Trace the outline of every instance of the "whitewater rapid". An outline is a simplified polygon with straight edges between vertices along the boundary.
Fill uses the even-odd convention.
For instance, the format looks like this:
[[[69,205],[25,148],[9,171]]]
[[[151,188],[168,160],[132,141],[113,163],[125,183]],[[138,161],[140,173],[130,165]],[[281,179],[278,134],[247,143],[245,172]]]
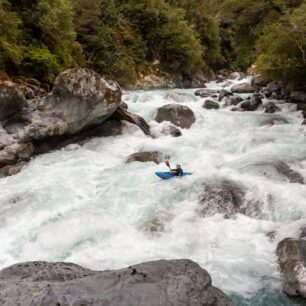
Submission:
[[[292,105],[281,103],[282,113],[266,114],[259,112],[231,112],[229,108],[209,111],[202,107],[204,99],[194,96],[194,90],[167,90],[125,92],[123,98],[131,111],[144,117],[150,124],[155,138],[146,137],[136,126],[127,124],[122,136],[102,138],[95,138],[76,150],[62,150],[38,156],[32,160],[26,169],[16,176],[0,179],[0,268],[22,261],[39,260],[72,262],[97,270],[122,268],[136,263],[158,259],[188,258],[194,260],[210,272],[213,284],[234,298],[238,305],[293,305],[280,292],[280,279],[275,251],[278,242],[288,236],[296,237],[300,227],[306,224],[306,185],[288,182],[286,178],[271,170],[267,175],[253,165],[284,161],[306,179],[306,128],[301,126],[302,118]],[[224,219],[221,214],[202,219],[196,212],[203,183],[216,179],[231,179],[247,188],[247,198],[262,202],[261,215],[253,218],[238,214],[235,219]],[[173,102],[188,106],[195,112],[196,122],[190,130],[183,130],[183,136],[178,138],[162,135],[161,125],[153,121],[158,107]],[[193,176],[163,182],[154,175],[154,171],[167,171],[166,166],[152,163],[141,163],[123,164],[127,156],[142,150],[157,150],[170,154],[172,163],[180,163],[186,171],[194,172]],[[151,222],[157,222],[162,224],[162,233],[152,235],[145,230]],[[223,84],[211,82],[209,88],[220,89]],[[276,230],[275,240],[271,240],[267,234]],[[270,125],[271,118],[280,124]]]

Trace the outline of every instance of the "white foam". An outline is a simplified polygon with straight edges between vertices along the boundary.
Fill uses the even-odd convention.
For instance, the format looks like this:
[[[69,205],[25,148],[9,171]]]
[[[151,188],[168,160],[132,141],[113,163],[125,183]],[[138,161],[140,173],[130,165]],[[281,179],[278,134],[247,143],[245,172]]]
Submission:
[[[114,269],[144,261],[158,259],[189,258],[196,261],[210,272],[215,285],[229,293],[233,292],[244,296],[261,289],[263,278],[271,278],[271,283],[278,286],[278,276],[275,249],[278,241],[288,235],[295,235],[306,218],[305,200],[306,186],[291,183],[271,170],[271,175],[263,176],[261,172],[249,166],[255,163],[281,161],[293,164],[296,170],[305,176],[306,170],[305,131],[300,125],[301,118],[285,109],[281,114],[243,113],[231,112],[227,109],[208,111],[202,107],[203,99],[194,96],[194,90],[175,90],[174,93],[181,93],[179,103],[190,107],[195,113],[197,120],[191,129],[182,131],[184,136],[176,138],[161,135],[160,126],[152,121],[158,107],[172,102],[171,91],[135,92],[126,92],[124,98],[130,110],[143,116],[150,122],[159,138],[151,139],[133,126],[128,124],[123,136],[93,139],[82,147],[72,151],[62,150],[36,157],[25,170],[16,176],[0,180],[0,237],[1,241],[0,266],[4,267],[17,262],[31,260],[70,261],[95,269]],[[238,215],[234,220],[228,220],[219,215],[204,219],[195,214],[202,183],[217,178],[225,178],[237,181],[248,189],[247,197],[256,199],[263,203],[263,220]],[[134,163],[126,165],[122,163],[128,155],[141,150],[160,150],[171,155],[173,163],[181,163],[185,169],[195,173],[192,177],[164,182],[153,175],[155,171],[168,169],[163,165]],[[159,235],[151,236],[143,230],[146,224],[156,218],[164,224],[164,232]],[[285,118],[290,124],[269,126],[263,123],[270,118]],[[266,233],[277,230],[276,240],[271,242]],[[210,83],[207,88],[214,89],[221,88],[222,84]]]

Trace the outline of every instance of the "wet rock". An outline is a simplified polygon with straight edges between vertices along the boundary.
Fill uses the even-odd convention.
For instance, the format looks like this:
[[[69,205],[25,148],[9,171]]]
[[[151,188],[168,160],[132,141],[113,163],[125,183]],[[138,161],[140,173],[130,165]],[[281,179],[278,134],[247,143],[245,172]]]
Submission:
[[[56,78],[54,86],[50,95],[45,99],[43,107],[45,112],[52,112],[52,116],[57,116],[65,122],[66,129],[65,133],[74,134],[89,126],[97,125],[103,122],[115,112],[121,101],[121,91],[117,83],[105,80],[99,75],[91,70],[75,68],[65,71]]]
[[[231,89],[232,93],[251,93],[255,92],[256,89],[249,83],[240,83],[242,84],[233,85]]]
[[[22,171],[27,164],[27,162],[21,161],[23,162],[19,162],[13,165],[8,165],[4,167],[0,168],[0,178],[3,177],[12,176],[17,174]]]
[[[231,96],[234,94],[224,89],[222,89],[219,94],[218,102],[219,100],[219,102],[222,101],[223,98],[226,97]]]
[[[200,97],[203,98],[211,97],[212,96],[219,93],[219,91],[218,90],[206,89],[200,89],[195,92],[195,95]]]
[[[255,88],[257,88],[264,87],[268,85],[270,81],[263,77],[264,76],[257,75],[259,76],[254,76],[251,81],[251,86]]]
[[[282,162],[278,162],[276,165],[276,167],[277,171],[285,176],[289,181],[291,183],[305,184],[303,176],[299,173],[289,167],[286,163]]]
[[[306,225],[304,228],[303,226],[300,230],[300,233],[299,238],[302,239],[306,238]]]
[[[198,211],[199,215],[203,217],[207,217],[212,216],[216,214],[223,214],[225,218],[230,218],[237,214],[242,206],[244,202],[245,190],[240,186],[234,182],[226,180],[221,180],[207,183],[203,185],[202,195],[200,201],[200,205]]]
[[[219,109],[220,107],[218,103],[214,101],[210,100],[206,100],[203,105],[203,108],[210,110],[213,109]]]
[[[292,91],[290,94],[290,101],[294,103],[306,103],[306,92],[302,91]]]
[[[168,122],[165,122],[162,129],[162,133],[165,135],[170,135],[174,137],[178,137],[182,136],[182,133],[180,129],[174,125]]]
[[[97,129],[97,135],[101,137],[110,137],[110,136],[114,137],[122,135],[124,126],[122,122],[121,121],[113,120],[107,120],[107,121],[101,124]]]
[[[122,101],[121,101],[119,105],[120,107],[127,110],[128,108],[128,104],[126,102]]]
[[[146,223],[144,227],[144,231],[149,234],[155,236],[160,236],[161,233],[165,231],[165,227],[163,222],[158,218],[153,218],[153,219]]]
[[[302,239],[292,239],[288,238],[283,240],[278,244],[276,252],[277,254],[280,267],[282,274],[282,284],[283,290],[288,296],[295,297],[299,296],[300,297],[306,298],[306,240]]]
[[[272,90],[266,87],[267,88],[262,89],[261,93],[262,91],[262,93],[265,97],[266,98],[268,99],[269,98],[272,96]]]
[[[14,83],[9,81],[3,81],[5,82],[0,82],[0,120],[6,119],[19,111],[21,111],[25,103],[25,99],[22,93],[18,90],[18,86]]]
[[[268,232],[266,235],[270,240],[271,242],[275,241],[276,231],[271,231],[272,232]]]
[[[268,103],[264,105],[265,113],[272,113],[279,112],[282,110],[273,102],[268,102]]]
[[[131,156],[128,156],[125,162],[126,164],[134,162],[153,162],[157,164],[159,164],[163,162],[166,158],[166,154],[163,153],[158,151],[142,151],[129,155]]]
[[[253,111],[257,110],[257,109],[262,103],[262,99],[259,97],[254,96],[249,100],[244,101],[241,105],[241,108],[248,111]]]
[[[175,104],[169,104],[158,108],[155,120],[156,121],[160,123],[166,121],[168,121],[177,126],[183,128],[190,128],[195,121],[196,121],[195,116],[192,110],[186,106]]]
[[[218,289],[212,286],[212,281],[208,272],[195,263],[189,260],[163,260],[139,264],[120,270],[96,272],[70,263],[31,262],[18,264],[4,269],[0,272],[0,300],[3,305],[21,305],[25,306],[52,305],[94,305],[117,306],[169,306],[173,305],[182,306],[188,305],[197,306],[233,306],[232,301]]]
[[[2,167],[8,165],[12,165],[20,161],[27,161],[33,156],[34,152],[34,146],[30,143],[18,144],[16,143],[14,144],[6,147],[0,151],[0,167]]]
[[[23,130],[26,126],[30,125],[31,122],[27,120],[27,118],[21,114],[15,114],[7,120],[3,126],[7,133],[10,134],[17,134],[18,132]]]
[[[241,74],[238,72],[233,72],[229,74],[228,78],[234,80],[232,79],[237,79],[241,77]]]
[[[235,95],[231,95],[233,96],[228,96],[226,97],[222,100],[225,104],[226,106],[237,105],[244,100],[242,99],[244,98],[240,98],[242,97]]]
[[[290,168],[286,163],[279,161],[274,161],[272,162],[261,162],[246,164],[248,165],[243,165],[240,169],[240,171],[244,172],[251,173],[269,178],[276,179],[278,178],[283,180],[287,180],[290,182],[288,183],[293,183],[304,184],[304,180],[301,174],[300,174],[296,171]]]

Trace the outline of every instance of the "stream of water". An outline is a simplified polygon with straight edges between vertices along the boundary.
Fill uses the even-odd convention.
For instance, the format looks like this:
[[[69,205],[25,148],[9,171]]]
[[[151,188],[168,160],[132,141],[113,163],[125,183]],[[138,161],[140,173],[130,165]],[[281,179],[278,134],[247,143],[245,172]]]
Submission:
[[[306,179],[306,128],[301,126],[302,118],[289,104],[281,103],[282,112],[275,114],[265,114],[261,112],[232,112],[227,108],[209,111],[203,108],[203,99],[195,96],[193,90],[173,90],[124,92],[123,100],[128,103],[129,110],[143,116],[150,124],[156,138],[146,137],[137,127],[127,124],[122,136],[93,139],[77,150],[62,150],[39,156],[32,160],[28,167],[18,175],[0,180],[0,268],[22,261],[39,260],[72,262],[97,270],[122,268],[136,263],[159,259],[187,258],[196,261],[212,275],[213,284],[231,296],[238,305],[304,305],[296,301],[288,300],[281,292],[280,278],[275,251],[278,242],[287,236],[296,237],[300,228],[306,224],[306,185],[291,183],[272,166],[277,162],[285,162]],[[246,196],[250,199],[261,203],[261,215],[253,218],[239,213],[235,218],[226,219],[219,214],[204,219],[197,214],[197,209],[202,187],[205,182],[223,178],[237,182],[248,190]],[[158,107],[174,102],[190,107],[196,115],[196,122],[189,130],[183,130],[183,136],[175,138],[161,134],[161,125],[153,121]],[[154,171],[167,171],[166,166],[152,163],[139,163],[123,164],[127,156],[141,150],[157,150],[170,154],[173,164],[180,163],[185,170],[195,173],[187,178],[162,181],[154,175]],[[150,222],[163,224],[161,233],[153,235],[145,230]],[[217,89],[224,85],[211,82],[208,87]],[[267,234],[275,230],[275,240],[269,238]],[[272,120],[284,124],[268,124]]]

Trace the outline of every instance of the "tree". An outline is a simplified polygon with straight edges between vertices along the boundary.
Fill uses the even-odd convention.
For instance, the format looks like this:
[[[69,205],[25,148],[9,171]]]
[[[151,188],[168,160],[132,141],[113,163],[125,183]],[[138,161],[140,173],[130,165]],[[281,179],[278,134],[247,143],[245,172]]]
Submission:
[[[291,12],[291,10],[287,10],[284,15],[275,23],[268,27],[258,43],[258,50],[259,56],[257,60],[257,69],[262,73],[270,78],[282,80],[293,83],[305,83],[306,75],[306,3],[305,3]]]
[[[22,56],[22,52],[20,47],[18,44],[18,40],[20,33],[19,28],[21,24],[21,21],[17,14],[11,11],[11,7],[10,3],[6,0],[0,0],[0,67],[4,69],[6,65],[11,65],[15,66],[21,62]]]

